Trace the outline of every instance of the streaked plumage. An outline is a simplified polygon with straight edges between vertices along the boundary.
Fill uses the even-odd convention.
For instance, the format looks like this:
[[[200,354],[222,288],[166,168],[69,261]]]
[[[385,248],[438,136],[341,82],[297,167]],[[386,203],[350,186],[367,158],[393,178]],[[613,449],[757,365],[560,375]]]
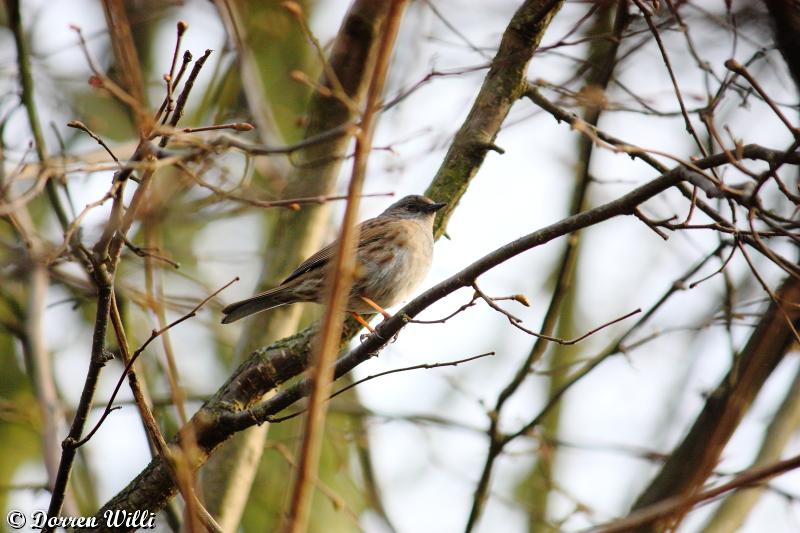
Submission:
[[[371,313],[376,310],[359,297],[365,296],[383,308],[390,307],[404,300],[426,276],[431,264],[433,248],[433,236],[432,231],[435,212],[446,204],[436,203],[424,196],[412,195],[403,198],[393,204],[377,217],[364,221],[358,226],[359,238],[356,253],[356,266],[352,290],[346,310],[356,313]],[[324,297],[325,281],[331,259],[337,247],[337,242],[333,242],[308,258],[278,286],[242,301],[231,304],[223,309],[223,323],[230,323],[250,315],[279,306],[297,302],[312,302],[321,303]]]

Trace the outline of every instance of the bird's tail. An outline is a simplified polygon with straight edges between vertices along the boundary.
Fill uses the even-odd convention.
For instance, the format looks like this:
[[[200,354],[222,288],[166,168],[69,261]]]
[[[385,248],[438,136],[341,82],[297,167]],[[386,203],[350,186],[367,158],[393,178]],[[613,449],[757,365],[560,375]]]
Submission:
[[[231,304],[222,309],[222,313],[225,315],[222,320],[223,324],[231,323],[256,313],[274,308],[283,305],[295,302],[299,300],[292,294],[292,287],[280,286],[253,296],[247,299],[237,302]]]

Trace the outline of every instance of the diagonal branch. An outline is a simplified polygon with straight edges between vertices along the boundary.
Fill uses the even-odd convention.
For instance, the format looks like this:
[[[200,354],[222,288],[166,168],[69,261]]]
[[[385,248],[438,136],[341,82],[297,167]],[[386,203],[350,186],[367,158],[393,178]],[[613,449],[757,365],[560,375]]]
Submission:
[[[787,318],[800,327],[800,281],[790,276],[776,294],[777,299],[771,303],[736,363],[714,391],[710,393],[704,407],[686,436],[673,452],[656,477],[636,501],[632,510],[637,511],[669,497],[689,494],[699,490],[718,462],[724,448],[766,380],[781,360],[794,339],[791,329],[786,324]],[[637,531],[656,531],[659,526],[655,524],[644,524]]]
[[[425,195],[437,201],[447,201],[448,205],[438,212],[434,231],[437,238],[444,233],[449,219],[472,179],[477,173],[489,151],[502,151],[493,143],[512,106],[527,90],[526,76],[529,63],[552,19],[562,6],[564,0],[527,0],[516,11],[504,33],[498,50],[465,122],[456,134],[443,162]]]
[[[631,215],[637,206],[688,178],[683,168],[678,167],[611,202],[569,217],[509,243],[482,258],[456,274],[436,285],[406,305],[391,318],[379,324],[374,333],[368,337],[357,347],[337,361],[335,371],[337,378],[345,374],[380,351],[407,323],[428,306],[461,288],[470,287],[479,276],[519,254],[563,236],[621,215]],[[306,379],[251,409],[223,414],[219,422],[228,430],[232,429],[237,431],[267,420],[272,415],[308,394],[310,382]],[[699,165],[707,164],[709,157],[694,162]]]

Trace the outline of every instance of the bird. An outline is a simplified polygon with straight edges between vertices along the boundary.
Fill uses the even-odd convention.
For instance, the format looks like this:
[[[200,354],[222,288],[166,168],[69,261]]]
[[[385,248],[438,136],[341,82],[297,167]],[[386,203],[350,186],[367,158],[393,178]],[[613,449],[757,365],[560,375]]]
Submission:
[[[390,316],[384,309],[401,302],[410,295],[426,276],[431,265],[433,252],[433,225],[436,212],[447,205],[421,195],[408,195],[395,202],[379,215],[360,223],[357,228],[359,237],[356,252],[353,282],[346,308],[364,327],[374,331],[359,315],[380,312],[386,319]],[[257,313],[297,302],[323,303],[326,293],[326,281],[332,267],[332,259],[338,246],[338,239],[316,252],[303,262],[278,286],[222,308],[222,324],[228,324]]]

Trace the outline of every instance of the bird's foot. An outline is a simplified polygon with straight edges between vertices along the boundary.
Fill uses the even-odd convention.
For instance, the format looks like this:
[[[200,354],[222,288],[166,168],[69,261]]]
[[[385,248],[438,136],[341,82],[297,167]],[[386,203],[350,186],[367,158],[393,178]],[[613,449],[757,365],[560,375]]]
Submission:
[[[359,298],[372,308],[376,311],[380,313],[385,319],[389,319],[393,316],[386,311],[379,305],[371,299],[363,295]]]

